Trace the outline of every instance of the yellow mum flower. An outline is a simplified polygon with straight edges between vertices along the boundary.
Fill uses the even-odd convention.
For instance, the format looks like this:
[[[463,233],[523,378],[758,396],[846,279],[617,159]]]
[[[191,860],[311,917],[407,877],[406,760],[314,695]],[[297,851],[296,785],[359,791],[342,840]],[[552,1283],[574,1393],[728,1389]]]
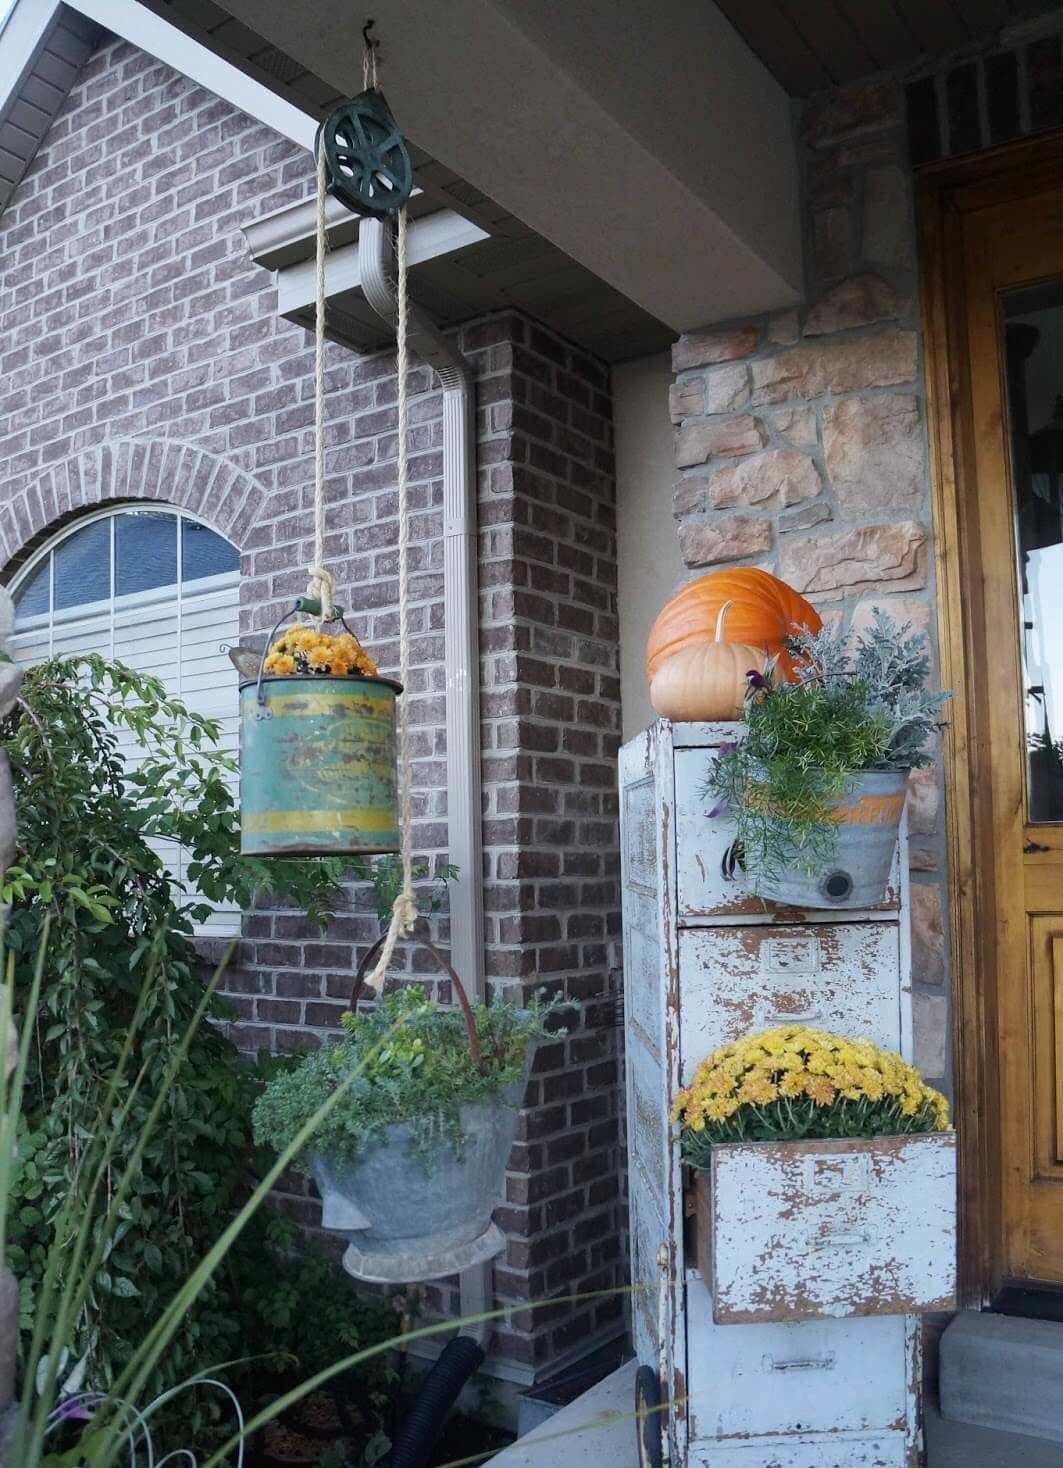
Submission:
[[[286,653],[273,652],[266,658],[264,666],[266,672],[282,676],[295,674],[296,670],[295,658]]]
[[[711,1121],[722,1121],[728,1119],[738,1108],[740,1103],[736,1098],[719,1096],[710,1099],[705,1105],[705,1117]]]
[[[833,1103],[837,1096],[836,1088],[825,1075],[809,1075],[804,1082],[804,1092],[818,1106],[827,1106]]]
[[[795,1098],[805,1094],[805,1075],[803,1071],[791,1071],[784,1073],[778,1087],[781,1096],[789,1098]]]
[[[808,1053],[807,1060],[807,1070],[814,1075],[827,1075],[835,1064],[835,1059],[832,1051],[820,1046]]]
[[[738,1092],[738,1100],[743,1103],[747,1102],[759,1105],[768,1104],[778,1098],[778,1087],[763,1075],[751,1074],[743,1082]]]

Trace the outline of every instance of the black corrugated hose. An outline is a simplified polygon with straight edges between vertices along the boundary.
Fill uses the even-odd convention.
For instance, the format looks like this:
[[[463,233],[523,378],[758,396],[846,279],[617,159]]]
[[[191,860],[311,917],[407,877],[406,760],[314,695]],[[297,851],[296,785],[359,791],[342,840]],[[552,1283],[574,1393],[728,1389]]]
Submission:
[[[448,1415],[466,1383],[483,1362],[485,1355],[484,1349],[470,1336],[459,1335],[445,1346],[437,1360],[425,1376],[416,1399],[397,1434],[388,1462],[390,1468],[425,1468]]]

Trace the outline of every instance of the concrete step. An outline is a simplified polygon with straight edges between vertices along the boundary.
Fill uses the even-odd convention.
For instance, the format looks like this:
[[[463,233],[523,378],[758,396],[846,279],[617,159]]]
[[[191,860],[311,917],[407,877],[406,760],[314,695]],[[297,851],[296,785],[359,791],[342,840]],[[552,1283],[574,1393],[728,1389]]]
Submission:
[[[638,1362],[631,1360],[490,1460],[490,1468],[637,1468],[638,1459],[635,1418],[635,1378]]]
[[[994,1430],[945,1419],[940,1414],[936,1402],[929,1400],[925,1404],[926,1468],[1063,1468],[1063,1445],[1043,1439]]]
[[[1063,1323],[981,1312],[965,1312],[956,1316],[945,1331],[940,1344],[940,1409],[944,1419],[1063,1444]]]

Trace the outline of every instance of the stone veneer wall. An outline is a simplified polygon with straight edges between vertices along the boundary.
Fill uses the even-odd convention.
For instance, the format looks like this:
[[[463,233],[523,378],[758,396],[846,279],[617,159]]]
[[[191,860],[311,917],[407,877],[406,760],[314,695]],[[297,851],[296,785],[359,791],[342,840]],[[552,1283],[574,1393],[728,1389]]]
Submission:
[[[312,343],[306,332],[278,317],[272,277],[249,261],[239,227],[251,217],[307,197],[314,186],[310,155],[124,42],[111,41],[93,55],[0,222],[6,263],[0,295],[0,551],[6,577],[61,524],[97,505],[125,501],[182,505],[228,536],[241,552],[241,618],[245,631],[263,633],[304,586],[312,525]],[[606,367],[534,324],[508,314],[459,333],[478,379],[487,974],[492,984],[522,995],[540,981],[587,1002],[563,1038],[540,1049],[500,1217],[511,1240],[496,1283],[515,1313],[495,1339],[495,1356],[526,1379],[620,1326],[621,1299],[527,1312],[527,1303],[622,1282],[617,1047],[608,995],[611,948],[619,925],[614,757],[619,729],[611,408]],[[386,670],[397,664],[394,356],[361,356],[332,345],[327,364],[328,554],[343,602]],[[366,894],[358,892],[324,936],[284,909],[248,914],[226,994],[238,1013],[235,1035],[247,1049],[314,1047],[333,1029],[349,998],[352,967],[378,929]],[[423,367],[411,372],[411,471],[413,512],[412,700],[416,850],[429,860],[446,855],[440,395]],[[307,1223],[318,1215],[304,1192],[288,1202]],[[445,943],[446,913],[435,921]]]
[[[861,626],[875,604],[935,635],[929,477],[919,328],[915,233],[901,85],[885,80],[812,98],[799,121],[799,149],[804,188],[807,275],[806,303],[799,309],[685,334],[673,349],[672,411],[679,478],[673,503],[683,557],[690,570],[742,562],[773,570],[820,608]],[[917,1063],[929,1077],[945,1083],[949,1071],[944,889],[945,856],[939,768],[914,773],[910,793],[914,1000]]]

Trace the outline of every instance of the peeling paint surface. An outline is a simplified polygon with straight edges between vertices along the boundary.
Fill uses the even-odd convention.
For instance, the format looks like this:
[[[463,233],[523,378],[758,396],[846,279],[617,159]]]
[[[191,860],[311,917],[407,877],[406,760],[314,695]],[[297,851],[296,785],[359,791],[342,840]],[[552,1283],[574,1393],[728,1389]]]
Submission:
[[[714,1148],[710,1178],[711,1260],[714,1319],[720,1324],[947,1310],[955,1308],[956,1266],[955,1215],[956,1170],[954,1133],[860,1141],[732,1144]]]
[[[696,1282],[689,1287],[687,1332],[692,1438],[720,1441],[799,1434],[873,1433],[903,1429],[906,1406],[906,1330],[903,1316],[780,1324],[754,1324],[739,1328],[714,1324],[708,1295]]]
[[[894,1051],[901,1043],[901,1007],[898,981],[899,951],[897,925],[884,923],[834,923],[794,928],[735,927],[722,929],[686,929],[680,935],[680,965],[683,976],[682,1083],[688,1084],[697,1065],[711,1051],[752,1031],[787,1023],[808,1024],[854,1037],[865,1037]]]
[[[901,1295],[918,1287],[895,1264],[906,1242],[896,1223],[904,1186],[916,1187],[924,1225],[937,1217],[935,1200],[947,1192],[940,1219],[951,1290],[953,1184],[912,1171],[906,1182],[884,1179],[891,1209],[870,1231],[859,1201],[880,1187],[876,1168],[845,1143],[805,1144],[827,1150],[792,1177],[774,1160],[765,1175],[738,1172],[729,1181],[726,1232],[734,1254],[728,1308],[749,1307],[717,1324],[711,1295],[684,1250],[684,1199],[678,1149],[667,1120],[677,1090],[708,1051],[753,1029],[790,1021],[836,1029],[911,1053],[910,951],[900,861],[895,862],[892,907],[866,912],[797,912],[752,897],[741,876],[728,880],[722,862],[733,835],[700,792],[712,752],[735,734],[735,725],[674,725],[662,721],[625,746],[620,756],[625,1022],[634,1340],[639,1361],[655,1367],[664,1349],[672,1468],[918,1468],[920,1448],[921,1325]],[[846,1281],[822,1260],[865,1250],[868,1231],[878,1239],[881,1258]],[[670,1259],[662,1341],[658,1341],[660,1302],[657,1253],[663,1243]],[[856,1314],[872,1296],[890,1302],[895,1314]],[[707,1193],[696,1222],[708,1240],[712,1234]],[[832,1284],[824,1301],[815,1294],[820,1273]]]
[[[748,1444],[741,1447],[717,1447],[698,1441],[692,1445],[686,1468],[907,1468],[903,1438],[898,1435],[882,1435],[828,1442],[820,1438],[765,1444]]]

